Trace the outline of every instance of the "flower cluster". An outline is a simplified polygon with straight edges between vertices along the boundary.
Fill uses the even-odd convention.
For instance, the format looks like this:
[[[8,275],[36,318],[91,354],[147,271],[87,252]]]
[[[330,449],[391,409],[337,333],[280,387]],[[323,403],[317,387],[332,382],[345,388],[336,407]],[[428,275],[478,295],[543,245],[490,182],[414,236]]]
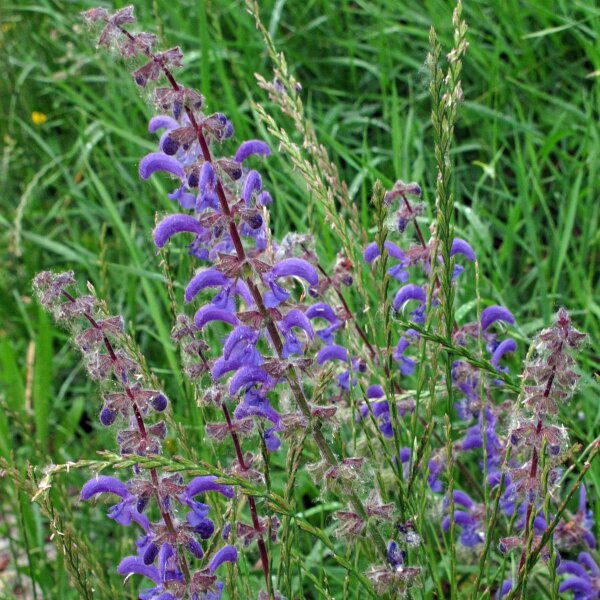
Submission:
[[[195,572],[190,569],[189,560],[204,560],[204,543],[214,537],[215,525],[209,517],[210,506],[196,499],[214,491],[231,500],[234,494],[232,487],[220,484],[215,476],[199,476],[186,484],[180,474],[161,474],[154,468],[144,470],[136,467],[130,480],[125,482],[111,476],[96,476],[86,483],[81,490],[81,499],[87,501],[101,494],[110,494],[120,500],[108,510],[108,517],[125,527],[135,523],[141,530],[136,555],[124,558],[118,566],[118,572],[124,575],[139,574],[152,580],[154,585],[140,596],[147,600],[158,598],[169,600],[186,597],[196,600],[215,600],[220,598],[223,584],[215,574],[221,564],[238,560],[235,546],[225,546],[215,554],[206,566]],[[72,272],[57,274],[42,271],[34,280],[33,285],[41,304],[72,332],[74,341],[81,351],[89,375],[98,382],[103,392],[104,404],[99,414],[100,423],[108,427],[119,421],[124,424],[117,434],[121,455],[140,457],[159,454],[167,431],[166,422],[154,418],[167,409],[168,400],[160,390],[148,388],[143,370],[137,359],[127,348],[124,337],[124,326],[122,317],[107,315],[94,295],[77,296],[68,291],[76,283]],[[160,519],[153,522],[148,516],[152,503],[158,508]],[[185,511],[185,518],[177,517]]]

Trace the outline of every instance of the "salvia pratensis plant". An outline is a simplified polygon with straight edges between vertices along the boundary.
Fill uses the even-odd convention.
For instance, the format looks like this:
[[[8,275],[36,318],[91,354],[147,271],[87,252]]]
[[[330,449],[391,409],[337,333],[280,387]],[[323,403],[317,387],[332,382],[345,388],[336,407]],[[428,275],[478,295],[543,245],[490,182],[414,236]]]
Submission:
[[[90,501],[105,493],[116,499],[107,516],[121,525],[140,529],[135,549],[115,566],[119,574],[151,580],[138,594],[144,600],[211,599],[250,593],[249,570],[239,565],[250,556],[263,575],[258,598],[331,597],[326,564],[319,579],[302,561],[300,537],[307,534],[344,572],[344,599],[355,581],[362,597],[497,598],[536,597],[539,584],[531,575],[548,578],[554,598],[563,592],[577,599],[598,598],[600,582],[593,520],[582,480],[599,448],[597,441],[587,451],[586,463],[572,476],[578,458],[559,415],[578,387],[577,352],[586,341],[565,309],[559,309],[554,324],[535,336],[519,379],[511,368],[523,337],[510,308],[481,300],[477,257],[469,241],[454,234],[451,146],[463,92],[460,77],[468,36],[459,3],[454,13],[454,47],[447,56],[447,72],[441,68],[441,49],[432,29],[428,59],[437,180],[432,206],[421,183],[397,181],[387,191],[376,181],[372,196],[373,231],[363,232],[349,203],[349,192],[305,115],[300,87],[261,21],[257,3],[246,1],[276,68],[272,82],[258,75],[259,84],[291,120],[304,139],[299,146],[260,103],[252,106],[323,207],[328,222],[340,235],[340,251],[333,266],[319,259],[319,245],[312,235],[289,232],[278,238],[270,229],[270,208],[277,200],[260,168],[273,151],[272,144],[257,138],[234,143],[234,124],[222,112],[211,112],[201,92],[183,85],[174,74],[185,62],[179,47],[159,51],[154,35],[136,32],[133,8],[87,10],[82,18],[98,31],[98,45],[134,62],[133,82],[151,98],[157,114],[149,120],[148,133],[157,137],[157,148],[139,160],[140,179],[168,176],[174,212],[159,216],[150,243],[157,252],[182,241],[197,269],[182,285],[184,306],[173,324],[172,338],[181,348],[184,372],[198,390],[207,444],[223,444],[214,466],[162,455],[170,403],[135,351],[120,316],[112,316],[94,294],[78,295],[74,273],[40,273],[33,282],[40,302],[70,332],[103,396],[98,416],[103,427],[117,427],[118,456],[97,465],[128,466],[130,480],[98,472],[81,488],[81,500]],[[292,498],[301,470],[310,476],[320,492],[318,510],[332,512],[327,526],[311,521]],[[456,317],[462,282],[467,276],[477,282],[471,320]],[[273,484],[278,455],[284,455],[289,478],[283,491]],[[64,469],[53,465],[40,485],[40,494],[48,492],[51,476]]]

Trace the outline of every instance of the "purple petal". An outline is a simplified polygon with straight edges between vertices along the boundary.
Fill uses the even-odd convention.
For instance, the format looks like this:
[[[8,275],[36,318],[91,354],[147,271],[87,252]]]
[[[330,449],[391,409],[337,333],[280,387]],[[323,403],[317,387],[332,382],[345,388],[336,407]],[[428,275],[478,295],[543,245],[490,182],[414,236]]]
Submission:
[[[189,210],[195,208],[196,204],[196,195],[186,192],[186,189],[184,185],[181,186],[166,196],[171,200],[177,201],[182,208]]]
[[[407,463],[410,459],[411,453],[410,448],[404,447],[400,449],[400,459],[402,463]]]
[[[404,260],[405,254],[398,245],[390,241],[385,241],[384,246],[387,251],[389,256],[398,260]],[[380,256],[379,248],[376,242],[371,242],[365,249],[363,255],[365,262],[370,263]]]
[[[122,575],[138,574],[153,580],[156,584],[160,584],[160,576],[158,570],[153,566],[144,564],[143,559],[137,556],[130,556],[123,559],[117,567],[117,572]]]
[[[320,350],[318,354],[316,359],[317,363],[321,365],[327,361],[336,360],[347,362],[348,358],[348,354],[347,349],[343,347],[338,345],[333,344],[325,347]]]
[[[283,319],[280,324],[281,329],[284,334],[294,327],[297,327],[305,331],[308,337],[312,340],[314,336],[313,330],[309,318],[301,311],[297,309],[293,309]]]
[[[89,500],[93,495],[104,493],[110,493],[125,498],[129,493],[125,484],[116,478],[108,476],[99,476],[87,482],[83,487],[81,491],[81,499],[85,501]]]
[[[380,255],[379,248],[376,242],[371,242],[373,243],[368,244],[365,249],[363,255],[364,261],[370,264]]]
[[[231,378],[229,390],[230,395],[234,396],[239,392],[241,388],[245,388],[252,385],[261,384],[266,384],[269,382],[269,378],[266,372],[261,368],[253,366],[245,366],[238,370],[236,374]]]
[[[499,363],[503,355],[507,353],[513,352],[516,350],[517,346],[516,342],[511,339],[506,339],[501,342],[497,347],[492,356],[491,362],[494,367],[498,368]]]
[[[293,276],[301,278],[307,281],[312,287],[318,284],[318,275],[315,269],[311,264],[304,260],[296,258],[289,258],[281,261],[274,266],[271,272],[274,278]]]
[[[368,388],[366,394],[368,399],[380,398],[384,396],[385,394],[383,388],[379,385],[373,385]]]
[[[211,374],[214,380],[217,380],[225,374],[232,371],[236,371],[245,366],[256,366],[262,363],[262,358],[256,349],[250,345],[229,359],[220,358],[215,361],[211,369]]]
[[[559,592],[562,593],[568,591],[579,592],[584,595],[580,598],[593,598],[594,591],[592,581],[578,577],[571,577],[559,585]]]
[[[216,476],[211,475],[207,476],[200,476],[192,479],[185,489],[184,495],[188,498],[192,498],[199,494],[209,491],[215,491],[220,493],[229,499],[233,498],[234,494],[233,488],[231,486],[218,483]]]
[[[216,185],[216,178],[214,170],[210,162],[205,161],[202,166],[200,172],[199,178],[198,187],[200,191],[205,191],[208,189],[214,189]]]
[[[171,130],[179,127],[179,123],[173,118],[167,115],[158,115],[151,118],[149,122],[148,129],[148,133],[154,133],[161,129]]]
[[[247,158],[252,155],[257,154],[268,156],[270,155],[270,149],[265,142],[258,140],[248,140],[250,141],[243,142],[238,149],[235,155],[234,160],[239,163],[243,162]]]
[[[157,152],[146,155],[139,164],[139,174],[142,179],[146,180],[154,173],[158,171],[165,171],[183,180],[185,176],[185,173],[182,165],[176,158]]]
[[[454,515],[455,523],[462,526],[468,526],[473,524],[474,520],[472,516],[468,513],[460,510],[455,510]]]
[[[269,206],[272,204],[273,200],[270,193],[268,191],[264,190],[258,195],[257,200],[257,205],[260,206]]]
[[[463,506],[466,508],[470,508],[473,506],[473,502],[469,495],[464,492],[460,490],[454,490],[453,494],[454,502]]]
[[[222,287],[229,283],[229,279],[215,268],[209,268],[196,274],[189,283],[185,290],[184,297],[186,303],[192,301],[193,299],[199,292],[207,287]]]
[[[262,187],[262,180],[260,175],[257,171],[253,170],[247,174],[242,187],[241,197],[244,201],[247,207],[249,205],[251,197],[254,192],[259,193]]]
[[[225,342],[223,349],[223,356],[226,360],[229,359],[232,353],[238,344],[244,341],[251,345],[255,344],[258,338],[258,333],[254,330],[245,326],[239,326],[232,331]]]
[[[208,322],[215,321],[221,321],[235,326],[239,324],[237,317],[231,312],[229,310],[216,308],[210,305],[208,305],[199,309],[195,314],[194,321],[197,327],[201,330]]]
[[[237,562],[238,556],[237,549],[233,546],[229,545],[220,549],[215,555],[211,561],[208,568],[211,575],[214,575],[215,571],[225,562]]]
[[[281,445],[281,441],[276,432],[274,428],[270,428],[265,431],[263,438],[265,442],[265,445],[269,452],[274,452],[278,450]]]
[[[465,256],[469,261],[474,261],[476,257],[474,252],[472,248],[465,240],[458,238],[454,238],[451,249],[450,254],[451,257],[457,254],[461,254]]]
[[[305,314],[310,319],[321,318],[325,319],[331,323],[335,323],[338,319],[335,312],[328,304],[322,303],[316,303],[308,308]]]
[[[415,284],[408,284],[400,289],[396,295],[393,304],[394,309],[398,311],[402,308],[404,304],[410,300],[414,300],[418,301],[423,305],[426,301],[426,295],[424,289]]]
[[[483,310],[481,314],[481,326],[484,331],[488,329],[490,325],[497,321],[503,321],[512,324],[516,322],[511,312],[507,309],[501,306],[494,305]]]
[[[178,233],[192,233],[199,235],[204,232],[204,228],[196,219],[191,216],[183,214],[175,214],[167,217],[160,222],[155,228],[153,233],[155,244],[158,248],[162,248],[172,236]]]
[[[589,553],[585,552],[580,552],[577,560],[582,564],[596,577],[600,576],[600,570],[592,557]]]

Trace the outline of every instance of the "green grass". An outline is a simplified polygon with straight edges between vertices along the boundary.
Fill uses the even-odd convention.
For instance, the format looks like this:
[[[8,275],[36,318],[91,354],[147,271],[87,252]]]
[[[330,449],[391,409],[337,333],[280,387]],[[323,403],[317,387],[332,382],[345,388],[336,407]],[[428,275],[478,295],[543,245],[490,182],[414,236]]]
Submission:
[[[80,281],[90,280],[112,309],[126,318],[151,367],[166,384],[177,418],[185,424],[192,448],[202,443],[201,419],[169,335],[173,315],[149,234],[157,215],[171,210],[162,183],[139,181],[136,163],[155,143],[145,128],[152,111],[119,60],[96,52],[76,14],[94,4],[78,1],[4,2],[1,12],[0,49],[4,69],[0,86],[2,155],[0,159],[0,249],[3,265],[0,280],[0,456],[13,455],[21,469],[27,459],[39,465],[92,457],[98,448],[113,448],[112,435],[95,426],[99,402],[62,331],[41,313],[29,290],[32,276],[42,269],[74,269]],[[597,351],[600,340],[600,203],[600,10],[593,1],[471,0],[465,7],[470,46],[463,67],[464,103],[459,112],[453,158],[458,233],[475,247],[481,267],[483,301],[503,304],[515,312],[522,342],[549,322],[558,305],[565,305],[592,340],[582,361],[587,375],[576,405],[566,416],[573,439],[589,444],[600,424],[598,388],[591,375],[599,366]],[[303,87],[302,97],[318,133],[349,185],[364,226],[374,236],[369,196],[376,178],[388,186],[397,178],[420,181],[432,217],[436,176],[425,61],[429,26],[435,25],[443,48],[451,48],[451,5],[443,0],[263,1],[262,17]],[[254,71],[270,79],[270,66],[259,35],[241,2],[218,0],[209,3],[148,1],[136,3],[138,18],[148,31],[162,31],[167,46],[180,44],[186,53],[184,81],[202,90],[210,110],[225,112],[235,123],[237,140],[266,135],[250,109],[249,98],[270,105],[255,83]],[[283,155],[266,161],[264,172],[275,199],[272,225],[276,235],[307,228],[307,193]],[[67,597],[67,580],[50,576],[59,566],[43,554],[45,532],[37,508],[1,488],[0,499],[21,506],[27,540],[0,518],[0,524],[14,539],[15,548],[30,547],[32,574],[48,597]],[[183,252],[170,251],[179,299],[191,265]],[[103,540],[115,529],[96,510],[83,513],[95,521],[87,536]],[[316,233],[324,264],[332,265],[337,250],[335,236]],[[589,471],[596,516],[600,516],[600,466]],[[297,493],[317,496],[313,484],[306,479]],[[308,563],[317,566],[324,551],[317,543]],[[333,568],[331,586],[342,586],[344,572]],[[474,283],[463,289],[457,301],[474,298]],[[34,110],[45,114],[48,121],[38,126],[31,120]],[[95,542],[106,558],[107,541]],[[121,578],[107,575],[118,586]]]

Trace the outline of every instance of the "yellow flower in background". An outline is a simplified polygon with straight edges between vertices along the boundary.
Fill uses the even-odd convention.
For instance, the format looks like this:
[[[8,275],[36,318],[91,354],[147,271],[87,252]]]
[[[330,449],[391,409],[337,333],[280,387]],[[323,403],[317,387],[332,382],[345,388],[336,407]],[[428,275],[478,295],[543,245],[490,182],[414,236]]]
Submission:
[[[43,125],[47,120],[47,115],[41,112],[35,111],[34,110],[31,114],[31,119],[35,126]]]

